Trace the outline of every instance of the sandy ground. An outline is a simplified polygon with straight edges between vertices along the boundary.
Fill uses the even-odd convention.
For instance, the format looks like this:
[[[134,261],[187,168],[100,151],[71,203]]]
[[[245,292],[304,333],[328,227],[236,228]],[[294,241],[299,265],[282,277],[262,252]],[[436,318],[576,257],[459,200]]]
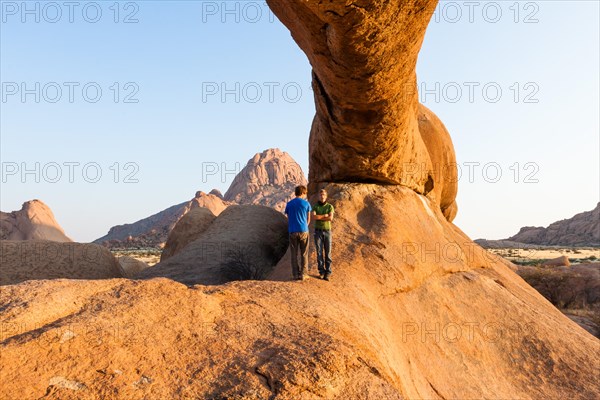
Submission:
[[[545,249],[525,249],[504,248],[500,249],[489,249],[487,250],[512,262],[524,262],[540,260],[546,260],[556,258],[562,256],[567,256],[572,264],[583,262],[597,261],[600,260],[600,249],[596,248],[567,248]]]
[[[112,250],[113,255],[116,257],[128,256],[144,262],[151,266],[157,264],[160,260],[161,250],[157,249],[140,249],[138,250]]]
[[[597,261],[600,260],[600,249],[596,248],[566,248],[546,249],[518,249],[512,248],[490,249],[487,250],[510,261],[519,263],[532,262],[538,260],[546,260],[556,258],[562,256],[567,256],[572,264],[583,262]],[[157,249],[142,249],[138,250],[112,250],[113,254],[117,257],[125,256],[129,256],[144,262],[151,266],[157,264],[160,260],[161,251]]]

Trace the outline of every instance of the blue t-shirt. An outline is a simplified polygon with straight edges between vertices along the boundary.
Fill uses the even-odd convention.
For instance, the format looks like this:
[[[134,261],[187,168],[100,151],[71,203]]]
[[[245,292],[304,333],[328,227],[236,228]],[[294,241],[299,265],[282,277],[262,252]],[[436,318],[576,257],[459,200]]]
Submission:
[[[300,232],[308,232],[308,225],[307,214],[311,212],[311,207],[308,201],[304,199],[297,197],[286,204],[285,213],[288,217],[288,229],[289,233]]]

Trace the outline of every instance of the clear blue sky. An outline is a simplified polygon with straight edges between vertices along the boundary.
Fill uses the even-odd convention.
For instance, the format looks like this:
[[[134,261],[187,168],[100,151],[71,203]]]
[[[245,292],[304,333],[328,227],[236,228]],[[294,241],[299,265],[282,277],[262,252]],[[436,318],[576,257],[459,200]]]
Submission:
[[[290,153],[308,173],[308,137],[314,110],[308,61],[287,32],[261,1],[153,1],[119,2],[111,1],[77,2],[70,8],[62,3],[28,1],[26,11],[19,2],[0,2],[1,157],[3,172],[0,197],[2,211],[19,210],[23,202],[37,197],[48,204],[68,235],[78,241],[90,241],[104,235],[111,226],[135,221],[193,197],[196,190],[226,189],[236,173],[255,153],[274,146]],[[432,20],[419,58],[418,71],[422,101],[442,119],[452,136],[462,174],[459,183],[459,213],[455,223],[473,238],[505,238],[526,225],[542,226],[593,208],[600,198],[599,133],[599,10],[598,1],[477,2],[442,2]],[[38,162],[40,171],[24,174],[23,167],[35,171]]]

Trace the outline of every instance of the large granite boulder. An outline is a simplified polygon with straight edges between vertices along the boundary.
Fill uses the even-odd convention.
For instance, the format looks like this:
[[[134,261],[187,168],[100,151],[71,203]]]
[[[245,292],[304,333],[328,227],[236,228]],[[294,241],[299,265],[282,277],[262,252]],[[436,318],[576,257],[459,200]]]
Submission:
[[[198,207],[191,210],[179,220],[170,233],[164,248],[161,254],[161,261],[164,261],[183,250],[187,245],[197,239],[210,225],[214,221],[216,217],[208,208]]]
[[[55,279],[63,278],[70,279],[99,279],[118,278],[123,276],[118,261],[107,248],[94,244],[69,242],[63,243],[48,241],[33,240],[21,241],[3,241],[0,244],[0,285],[14,284],[28,280]]]
[[[419,105],[419,130],[422,138],[428,150],[432,165],[432,174],[423,169],[424,165],[416,168],[414,172],[433,176],[433,188],[428,191],[428,195],[434,202],[438,204],[442,212],[448,221],[452,222],[457,213],[457,205],[455,200],[458,190],[458,171],[455,153],[451,138],[449,133],[442,122],[433,112],[423,105]]]
[[[166,277],[189,285],[196,284],[216,285],[235,280],[264,280],[286,251],[288,244],[287,219],[283,214],[269,207],[250,205],[231,205],[224,211],[200,234],[180,251],[163,261],[139,274],[136,278]]]
[[[35,199],[23,203],[21,210],[7,213],[0,211],[0,240],[47,240],[59,242],[71,242],[72,240],[67,236],[62,228],[55,219],[54,215],[49,206],[39,200]]]
[[[145,262],[135,258],[127,256],[122,256],[117,258],[121,272],[121,276],[128,278],[132,278],[138,274],[145,269],[149,268],[149,265]]]

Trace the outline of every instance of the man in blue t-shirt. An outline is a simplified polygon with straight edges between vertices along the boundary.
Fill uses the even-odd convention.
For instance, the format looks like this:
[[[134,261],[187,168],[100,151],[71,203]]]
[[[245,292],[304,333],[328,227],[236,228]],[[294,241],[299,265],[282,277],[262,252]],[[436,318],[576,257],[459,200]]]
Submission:
[[[310,221],[311,206],[306,199],[308,189],[304,186],[297,186],[295,189],[295,198],[290,201],[286,204],[285,213],[288,217],[288,226],[289,238],[292,261],[292,275],[294,280],[303,280],[307,279],[308,256],[308,248],[309,232],[308,225]],[[298,250],[300,253],[301,259],[299,267],[298,260]]]

